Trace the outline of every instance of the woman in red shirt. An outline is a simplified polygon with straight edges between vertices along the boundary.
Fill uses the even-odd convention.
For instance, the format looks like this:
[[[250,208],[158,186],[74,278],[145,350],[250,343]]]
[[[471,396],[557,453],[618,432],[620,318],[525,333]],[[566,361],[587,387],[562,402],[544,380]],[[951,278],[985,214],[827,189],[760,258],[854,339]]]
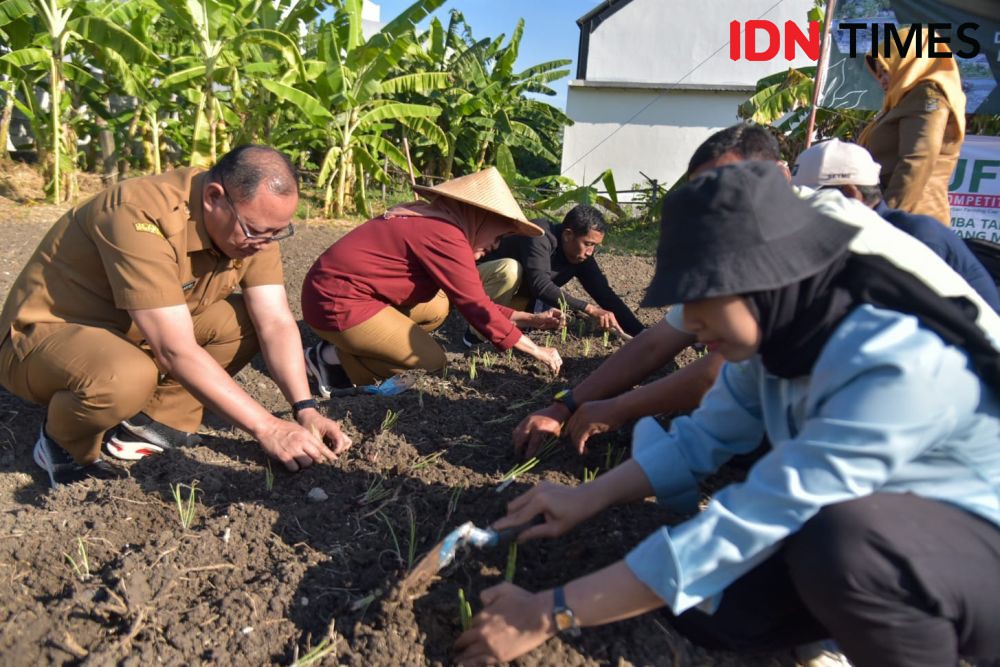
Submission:
[[[357,227],[328,248],[312,266],[305,279],[302,291],[303,318],[323,341],[305,352],[307,365],[325,397],[333,386],[347,384],[370,384],[409,369],[420,368],[434,372],[442,370],[447,362],[443,349],[429,334],[446,320],[450,301],[474,328],[501,351],[514,348],[535,357],[557,373],[562,361],[556,349],[538,346],[518,329],[518,325],[554,329],[562,325],[562,316],[557,309],[538,314],[516,311],[493,303],[485,293],[475,262],[510,234],[539,235],[544,232],[526,219],[501,176],[494,167],[432,187],[414,186],[415,191],[431,201],[402,204]]]

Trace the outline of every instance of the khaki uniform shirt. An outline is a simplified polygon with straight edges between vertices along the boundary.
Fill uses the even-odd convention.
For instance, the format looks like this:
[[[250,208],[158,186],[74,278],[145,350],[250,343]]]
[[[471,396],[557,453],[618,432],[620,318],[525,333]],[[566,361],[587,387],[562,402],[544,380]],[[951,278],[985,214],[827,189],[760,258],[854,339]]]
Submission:
[[[948,186],[959,156],[963,138],[955,113],[940,90],[933,83],[927,82],[917,86],[905,95],[896,107],[887,112],[877,123],[868,138],[866,147],[881,166],[881,184],[885,200],[889,207],[931,216],[949,226],[951,222],[948,195]]]
[[[67,322],[108,329],[140,344],[142,337],[127,311],[186,305],[193,316],[230,295],[236,288],[283,283],[280,251],[274,242],[248,259],[228,259],[215,249],[204,225],[201,191],[208,172],[197,168],[184,168],[164,174],[127,180],[104,191],[64,214],[47,233],[13,285],[0,316],[0,338],[10,337],[16,354],[22,359],[55,328]]]

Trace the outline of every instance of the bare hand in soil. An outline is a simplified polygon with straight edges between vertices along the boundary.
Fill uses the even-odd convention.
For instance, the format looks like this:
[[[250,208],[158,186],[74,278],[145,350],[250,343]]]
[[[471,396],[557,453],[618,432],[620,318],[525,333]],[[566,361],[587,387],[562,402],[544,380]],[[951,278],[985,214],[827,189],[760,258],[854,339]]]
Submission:
[[[552,347],[543,347],[539,346],[536,358],[546,364],[554,374],[558,374],[562,365],[562,360],[556,348]]]
[[[599,511],[601,507],[595,505],[594,499],[587,486],[572,487],[546,482],[541,482],[530,490],[509,502],[507,515],[494,523],[493,527],[496,531],[530,522],[539,514],[545,517],[544,523],[527,528],[518,536],[518,542],[525,542],[532,539],[543,538],[553,538],[564,534]]]
[[[550,439],[559,437],[563,420],[569,411],[560,405],[554,405],[530,414],[523,419],[515,428],[513,432],[513,442],[515,454],[523,458],[529,458],[535,455],[541,445]]]
[[[484,606],[483,610],[473,618],[471,627],[456,640],[455,647],[457,653],[456,662],[465,665],[483,665],[510,661],[534,649],[555,634],[551,616],[552,606],[552,592],[532,593],[512,584],[505,582],[482,591],[480,598]]]
[[[611,330],[615,330],[619,332],[624,333],[613,312],[595,307],[589,313],[590,318],[596,327],[602,331]]]
[[[351,439],[343,433],[338,423],[326,417],[314,410],[307,410],[300,414],[299,423],[313,434],[332,447],[334,455],[340,454],[350,448],[352,444]]]
[[[566,431],[572,445],[580,455],[584,453],[588,439],[592,436],[603,433],[621,426],[622,422],[614,408],[613,400],[588,401],[580,406],[567,422]]]
[[[322,463],[336,458],[335,452],[331,450],[316,436],[300,425],[275,418],[266,430],[256,437],[266,453],[280,461],[292,473],[315,463]]]
[[[546,330],[555,330],[566,326],[567,319],[565,313],[556,307],[549,310],[535,314],[532,325],[534,328]]]

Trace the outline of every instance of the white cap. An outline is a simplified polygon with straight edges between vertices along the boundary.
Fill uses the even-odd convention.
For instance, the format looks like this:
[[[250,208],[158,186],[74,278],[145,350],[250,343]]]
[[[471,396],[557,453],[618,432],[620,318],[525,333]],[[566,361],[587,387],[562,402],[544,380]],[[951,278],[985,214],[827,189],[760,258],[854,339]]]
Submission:
[[[866,149],[856,144],[843,142],[838,139],[832,139],[815,144],[800,154],[792,171],[792,185],[814,188],[841,185],[871,186],[878,185],[881,165],[875,161]]]

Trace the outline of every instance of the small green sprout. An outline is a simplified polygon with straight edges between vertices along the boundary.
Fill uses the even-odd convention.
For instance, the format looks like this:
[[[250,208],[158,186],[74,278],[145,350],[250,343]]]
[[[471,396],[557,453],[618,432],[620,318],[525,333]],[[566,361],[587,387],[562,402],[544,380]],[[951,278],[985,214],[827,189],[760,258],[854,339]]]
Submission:
[[[78,549],[78,554],[79,560],[75,559],[70,555],[64,552],[64,556],[71,566],[75,575],[79,581],[83,582],[89,579],[91,575],[88,556],[82,537],[77,537]]]
[[[510,543],[508,550],[507,562],[504,577],[506,581],[512,583],[515,575],[518,546],[517,541]]]
[[[596,478],[600,469],[598,466],[591,470],[585,467],[583,471],[583,482],[588,483],[594,481]]]
[[[265,488],[269,493],[273,488],[275,480],[275,477],[269,458],[266,463],[265,476]]]
[[[609,346],[609,330],[605,330],[603,333],[602,340],[602,344],[604,348],[608,348]]]
[[[475,380],[477,376],[476,357],[471,357],[469,360],[469,380]]]
[[[398,411],[394,411],[388,408],[380,426],[380,432],[390,431],[396,424],[403,410]]]
[[[336,641],[330,638],[326,638],[310,651],[293,662],[291,667],[308,667],[312,665],[320,663],[325,657],[335,651],[336,647]]]
[[[463,631],[470,629],[472,616],[471,604],[466,599],[464,589],[460,588],[458,592],[460,621]]]
[[[196,495],[199,491],[196,487],[198,482],[195,480],[189,485],[182,484],[170,485],[171,492],[176,504],[181,525],[186,531],[192,525],[197,512]],[[186,498],[183,497],[182,488],[186,488],[189,490]]]
[[[588,338],[584,340],[584,344],[583,353],[585,357],[589,357],[591,350],[591,340],[592,339]]]

